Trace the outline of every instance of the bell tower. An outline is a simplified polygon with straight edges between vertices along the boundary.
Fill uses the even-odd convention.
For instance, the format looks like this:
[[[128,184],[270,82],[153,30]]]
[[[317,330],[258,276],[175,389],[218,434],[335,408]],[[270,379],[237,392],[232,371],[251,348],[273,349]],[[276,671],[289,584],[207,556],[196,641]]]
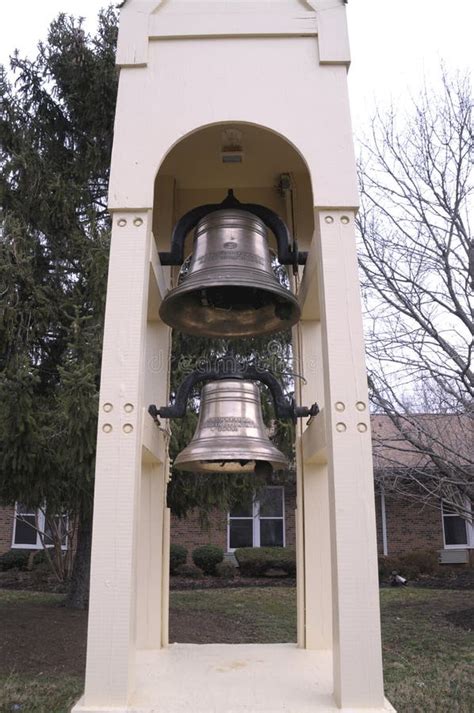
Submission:
[[[76,713],[266,712],[393,711],[383,692],[370,425],[354,226],[358,197],[347,88],[349,53],[344,0],[126,0],[121,9],[117,56],[120,72],[109,195],[112,230],[100,396],[86,682],[84,695],[72,710]],[[166,421],[159,426],[148,411],[149,404],[168,404],[170,329],[192,321],[196,304],[178,284],[172,246],[179,225],[186,256],[193,251],[192,232],[201,219],[202,206],[221,206],[230,187],[243,208],[254,205],[253,232],[263,231],[258,220],[267,226],[269,246],[294,266],[290,296],[284,296],[269,280],[261,282],[255,296],[264,319],[270,292],[285,304],[271,313],[293,325],[294,370],[305,377],[297,391],[298,408],[317,402],[320,408],[297,425],[297,645],[195,645],[168,644],[169,551],[169,513],[165,502],[169,469]],[[214,320],[216,330],[232,329],[222,317]],[[288,238],[281,237],[278,220],[288,229]]]

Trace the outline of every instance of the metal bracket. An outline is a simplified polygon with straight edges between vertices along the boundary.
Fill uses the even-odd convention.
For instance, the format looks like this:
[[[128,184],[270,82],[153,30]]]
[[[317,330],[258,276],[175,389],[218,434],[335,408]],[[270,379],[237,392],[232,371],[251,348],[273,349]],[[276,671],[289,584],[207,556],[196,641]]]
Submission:
[[[320,409],[316,403],[309,407],[300,407],[296,405],[293,399],[289,400],[285,397],[280,383],[272,373],[266,370],[261,370],[251,366],[238,367],[226,365],[224,370],[218,368],[205,371],[194,371],[185,378],[178,388],[174,405],[157,408],[155,404],[149,406],[148,411],[155,421],[159,418],[181,418],[185,416],[187,404],[193,386],[201,382],[233,379],[259,381],[269,387],[275,406],[275,414],[278,419],[291,420],[296,423],[296,418],[316,416]]]
[[[299,252],[296,242],[291,245],[290,235],[286,224],[275,212],[264,206],[258,204],[242,203],[234,196],[233,190],[229,188],[227,196],[220,204],[207,204],[194,208],[182,216],[175,225],[171,238],[171,252],[158,252],[162,265],[181,265],[184,261],[184,242],[189,231],[196,226],[199,221],[207,215],[217,210],[229,208],[249,212],[261,219],[274,234],[278,244],[278,259],[281,265],[292,265],[295,271],[299,265],[306,264],[308,252]]]

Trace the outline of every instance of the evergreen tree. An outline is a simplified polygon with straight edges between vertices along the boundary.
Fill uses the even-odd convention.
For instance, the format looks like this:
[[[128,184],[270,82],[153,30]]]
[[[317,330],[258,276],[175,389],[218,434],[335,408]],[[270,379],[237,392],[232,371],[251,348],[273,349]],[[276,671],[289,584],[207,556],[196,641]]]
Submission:
[[[12,57],[13,86],[4,70],[0,70],[2,105],[0,124],[2,178],[0,186],[3,211],[0,244],[0,291],[3,299],[0,330],[0,501],[19,501],[33,508],[45,506],[52,517],[63,512],[78,525],[76,554],[69,599],[70,606],[84,607],[87,601],[95,450],[101,351],[110,229],[106,205],[117,83],[115,52],[117,32],[117,12],[111,8],[100,13],[96,36],[85,34],[80,21],[62,14],[51,25],[46,42],[40,44],[34,61]],[[245,362],[258,360],[259,365],[280,373],[286,389],[292,391],[292,378],[286,372],[291,361],[290,334],[236,341],[198,339],[174,333],[171,399],[185,373],[204,360],[211,362],[233,349],[235,359]],[[223,509],[264,485],[253,474],[243,477],[183,474],[176,471],[170,483],[168,501],[174,513],[182,516],[197,507],[203,521],[214,506]],[[197,419],[198,391],[186,418],[172,423],[171,455],[175,455],[190,440]],[[271,398],[263,393],[264,419],[274,428],[276,445],[292,455],[292,425],[274,421]]]
[[[3,445],[0,463],[0,498],[5,502],[19,501],[35,508],[46,505],[48,513],[66,513],[79,524],[77,550],[70,604],[84,607],[87,593],[100,358],[109,242],[109,219],[105,209],[117,83],[114,59],[118,21],[114,10],[108,9],[100,13],[97,34],[92,37],[83,32],[81,21],[61,14],[51,25],[46,42],[39,45],[37,57],[33,61],[12,57],[13,86],[2,68],[1,165],[2,234],[0,244],[0,282],[2,298],[2,319],[0,329],[0,439]]]

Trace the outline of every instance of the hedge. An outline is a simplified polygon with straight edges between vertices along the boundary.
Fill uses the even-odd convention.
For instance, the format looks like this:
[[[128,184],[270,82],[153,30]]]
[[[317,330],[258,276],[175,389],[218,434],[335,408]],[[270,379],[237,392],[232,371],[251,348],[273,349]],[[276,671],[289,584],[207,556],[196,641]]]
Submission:
[[[201,569],[202,569],[205,574],[212,575],[216,574],[216,567],[224,558],[224,553],[222,548],[216,545],[208,544],[209,545],[204,545],[197,548],[192,552],[192,558],[195,565]]]
[[[170,544],[170,573],[174,575],[178,567],[186,563],[188,551],[184,546],[177,544]]]
[[[231,562],[227,561],[223,561],[216,565],[216,576],[223,578],[234,578],[237,572],[237,568]]]
[[[28,567],[30,557],[32,553],[32,550],[20,550],[12,549],[1,555],[0,556],[0,571],[4,571],[15,568],[21,570],[26,570]]]
[[[175,574],[179,576],[193,578],[195,579],[202,578],[204,575],[203,571],[198,567],[193,564],[182,564],[177,567]]]
[[[239,548],[234,552],[242,575],[251,577],[264,576],[269,570],[274,569],[283,570],[288,576],[293,577],[296,575],[296,554],[294,549],[283,547],[262,547],[258,548]]]
[[[388,579],[394,570],[404,577],[410,580],[416,579],[420,576],[437,574],[440,569],[438,554],[434,551],[414,551],[398,557],[380,556],[378,564],[380,580]]]

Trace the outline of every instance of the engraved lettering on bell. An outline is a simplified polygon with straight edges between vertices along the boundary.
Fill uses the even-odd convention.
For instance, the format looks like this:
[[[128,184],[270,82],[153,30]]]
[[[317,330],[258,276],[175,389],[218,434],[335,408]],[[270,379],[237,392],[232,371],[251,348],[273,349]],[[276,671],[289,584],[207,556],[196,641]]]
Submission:
[[[193,438],[187,446],[179,453],[174,462],[175,467],[180,470],[195,472],[226,473],[265,472],[269,469],[280,470],[288,467],[287,458],[272,443],[268,437],[262,416],[259,387],[253,382],[230,378],[204,384],[201,394],[199,418]]]
[[[205,420],[202,427],[224,431],[237,431],[242,428],[249,428],[256,427],[256,423],[252,419],[243,417],[216,417]]]
[[[233,260],[253,263],[257,262],[263,266],[265,265],[265,259],[252,253],[240,251],[233,253],[229,253],[223,250],[212,253],[207,253],[197,258],[196,262],[200,263],[204,263],[222,260]],[[236,244],[231,243],[232,246],[236,248]]]

